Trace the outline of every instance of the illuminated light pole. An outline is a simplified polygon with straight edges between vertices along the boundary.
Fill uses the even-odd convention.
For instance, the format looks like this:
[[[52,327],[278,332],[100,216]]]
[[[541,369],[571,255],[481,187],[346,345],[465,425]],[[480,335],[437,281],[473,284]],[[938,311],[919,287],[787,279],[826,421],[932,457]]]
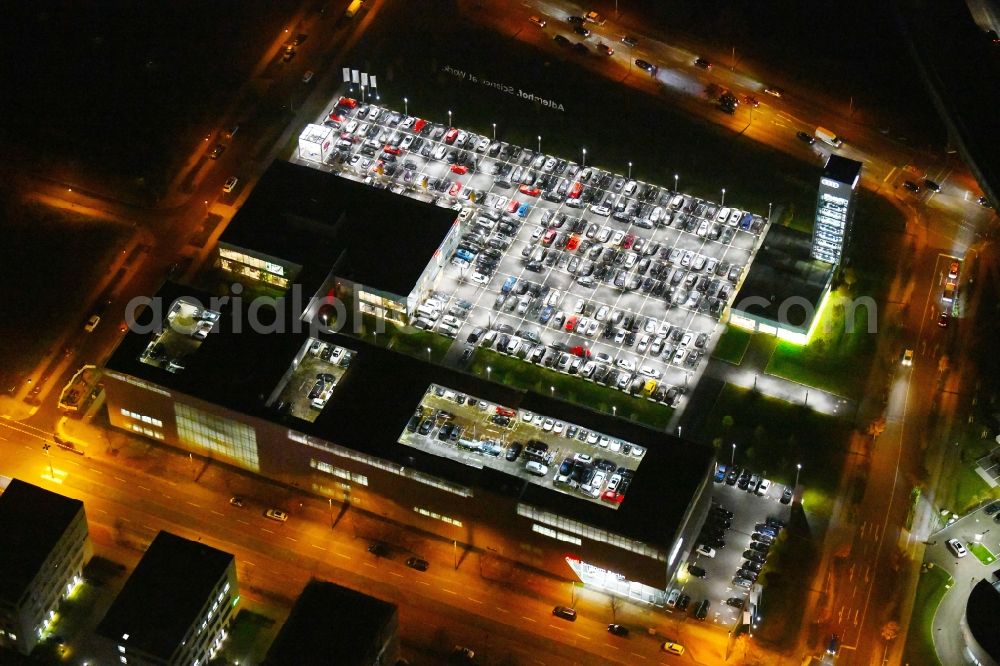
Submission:
[[[796,476],[795,485],[793,489],[793,493],[794,492],[798,485],[799,481],[799,476],[801,468],[801,464],[797,464],[796,467]]]
[[[612,406],[613,411],[613,415],[616,416],[617,414],[617,406],[612,405],[614,406]]]
[[[721,192],[722,196],[721,201],[721,205],[724,207],[726,188],[722,188]]]
[[[731,462],[731,467],[734,466],[735,462],[735,458],[736,446],[735,441],[732,445]]]
[[[554,393],[555,389],[554,385],[551,385],[550,388],[551,395],[554,397]]]
[[[628,179],[631,180],[631,172],[633,164],[632,162],[628,162]]]
[[[496,138],[496,123],[492,123],[493,133],[493,139],[495,142]]]
[[[55,478],[53,467],[51,462],[50,445],[47,441],[41,446],[46,456],[50,470],[50,479],[54,480]]]
[[[584,148],[582,148],[582,167],[586,167],[586,158],[587,150],[584,146]]]
[[[404,114],[408,116],[408,98],[404,97],[403,99],[404,103]]]
[[[538,146],[538,152],[541,153],[541,139],[542,139],[541,135],[539,135],[537,136]]]
[[[449,123],[449,127],[453,126],[452,125],[452,111],[450,110],[448,110]]]
[[[428,357],[428,362],[430,362],[431,358],[431,353],[432,351],[431,347],[427,347],[426,349]]]
[[[771,220],[772,206],[772,202],[769,202],[768,207],[768,214],[767,221],[770,222]]]
[[[678,186],[679,174],[674,174],[675,186],[675,192],[679,191],[678,190]]]
[[[490,379],[492,370],[491,366],[487,366],[486,371],[487,369],[488,380]]]

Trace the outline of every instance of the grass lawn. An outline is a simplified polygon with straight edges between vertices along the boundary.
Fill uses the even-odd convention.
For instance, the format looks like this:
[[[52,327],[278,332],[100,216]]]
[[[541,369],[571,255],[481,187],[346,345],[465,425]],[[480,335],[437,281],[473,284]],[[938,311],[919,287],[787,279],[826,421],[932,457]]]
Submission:
[[[932,621],[942,598],[953,582],[952,577],[945,571],[930,564],[921,574],[918,584],[904,652],[904,662],[914,666],[925,666],[940,665],[934,646]]]
[[[455,14],[443,3],[396,3],[382,7],[380,19],[366,32],[365,39],[347,59],[379,74],[381,102],[402,110],[405,95],[410,113],[438,122],[447,122],[450,109],[455,125],[490,136],[495,122],[497,137],[537,150],[539,135],[543,152],[580,160],[582,146],[587,148],[587,164],[625,174],[631,160],[633,177],[664,186],[673,186],[673,174],[679,174],[680,190],[718,200],[721,186],[727,188],[727,202],[766,215],[768,202],[780,203],[788,211],[808,219],[813,214],[820,165],[804,162],[726,129],[689,116],[663,97],[631,90],[618,72],[613,80],[580,65],[584,60],[568,51],[545,49],[494,32]],[[521,98],[518,90],[563,104],[565,111]],[[466,73],[465,78],[443,71],[448,66]],[[509,85],[511,93],[497,88]]]
[[[713,353],[714,357],[727,362],[739,365],[749,344],[752,334],[744,329],[738,328],[733,326],[729,326],[720,338]]]
[[[996,556],[984,545],[980,543],[968,543],[969,550],[985,565],[989,565],[996,561]]]
[[[473,359],[468,369],[471,373],[482,376],[511,387],[546,394],[596,410],[641,423],[656,429],[666,429],[674,410],[661,404],[627,394],[623,392],[531,364],[503,355],[491,350],[479,349]]]
[[[787,484],[795,482],[796,464],[802,464],[800,482],[805,488],[805,504],[811,512],[831,502],[839,481],[844,449],[850,430],[850,424],[845,419],[819,414],[807,408],[771,398],[750,390],[727,385],[720,394],[715,404],[695,434],[697,440],[720,445],[720,460],[728,463],[731,443],[736,442],[736,461],[762,473],[774,481]]]

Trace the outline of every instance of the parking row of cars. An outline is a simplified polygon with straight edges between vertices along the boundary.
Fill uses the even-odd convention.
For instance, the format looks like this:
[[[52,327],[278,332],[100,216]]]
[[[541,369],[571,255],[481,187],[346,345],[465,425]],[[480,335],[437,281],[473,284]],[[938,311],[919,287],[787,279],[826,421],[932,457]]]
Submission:
[[[766,496],[772,487],[772,481],[737,464],[730,465],[718,464],[713,478],[716,483],[724,483],[731,486],[735,486],[750,493],[760,496]],[[793,489],[786,485],[779,500],[782,504],[789,504],[793,496]]]

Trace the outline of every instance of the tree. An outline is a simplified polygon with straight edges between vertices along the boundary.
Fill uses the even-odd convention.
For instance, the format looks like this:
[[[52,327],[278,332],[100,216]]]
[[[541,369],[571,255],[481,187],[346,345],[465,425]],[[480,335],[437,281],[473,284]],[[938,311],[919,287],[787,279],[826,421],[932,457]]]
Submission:
[[[867,427],[866,430],[867,434],[872,437],[873,440],[877,439],[886,429],[886,422],[884,417],[880,416],[872,421]]]
[[[893,620],[886,623],[881,630],[881,637],[887,641],[891,641],[897,637],[899,633],[900,627],[898,621]]]
[[[617,612],[621,606],[621,602],[619,598],[614,595],[609,596],[608,604],[609,608],[612,614],[612,622],[615,623],[617,622]]]
[[[734,418],[730,415],[726,415],[722,417],[722,425],[725,433],[728,433],[732,428],[734,424]]]

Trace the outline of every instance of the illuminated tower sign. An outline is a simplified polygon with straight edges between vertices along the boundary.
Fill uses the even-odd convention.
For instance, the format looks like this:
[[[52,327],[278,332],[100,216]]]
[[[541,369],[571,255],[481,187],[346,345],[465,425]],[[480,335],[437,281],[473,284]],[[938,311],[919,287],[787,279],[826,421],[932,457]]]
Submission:
[[[845,247],[849,241],[855,204],[854,197],[859,180],[862,163],[831,154],[820,182],[812,241],[811,257],[815,259],[833,264],[839,264]]]

